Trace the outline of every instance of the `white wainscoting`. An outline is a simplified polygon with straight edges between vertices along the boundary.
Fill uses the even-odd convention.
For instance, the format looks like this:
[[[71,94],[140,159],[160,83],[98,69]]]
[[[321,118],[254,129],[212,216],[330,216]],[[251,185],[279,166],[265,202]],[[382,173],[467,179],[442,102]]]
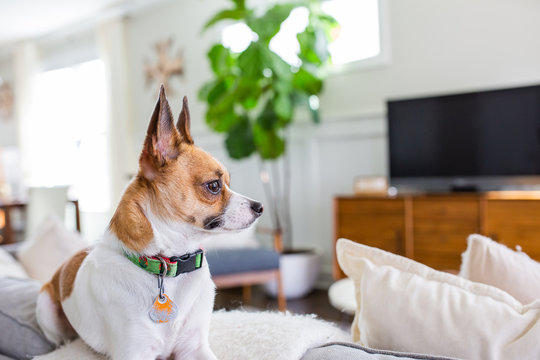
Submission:
[[[291,140],[289,145],[292,171],[291,194],[291,210],[293,225],[293,239],[295,246],[300,247],[304,244],[311,247],[315,246],[323,251],[323,262],[319,279],[319,286],[326,286],[332,281],[333,197],[339,194],[352,194],[355,176],[387,175],[386,124],[383,114],[374,114],[348,118],[325,119],[319,126],[303,121],[291,127]],[[258,160],[254,157],[241,161],[235,161],[228,158],[223,145],[223,137],[205,131],[205,133],[194,134],[196,144],[211,153],[227,167],[231,174],[231,188],[245,195],[267,203],[259,177]],[[261,219],[261,225],[270,226],[270,216],[268,211]]]

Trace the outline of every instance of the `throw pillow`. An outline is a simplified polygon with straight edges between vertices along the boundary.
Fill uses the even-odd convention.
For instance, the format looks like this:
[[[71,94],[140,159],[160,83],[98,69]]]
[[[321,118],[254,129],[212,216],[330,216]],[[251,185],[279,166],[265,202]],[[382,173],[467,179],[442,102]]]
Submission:
[[[534,301],[540,299],[540,264],[528,257],[525,253],[513,251],[507,247],[488,238],[477,234],[469,235],[467,249],[462,256],[462,263],[460,272],[460,276],[473,281],[479,282],[497,287],[507,292],[521,302],[526,304]]]
[[[60,266],[73,255],[80,250],[88,246],[80,234],[66,229],[64,225],[56,216],[50,215],[42,224],[33,236],[22,244],[21,248],[18,253],[18,258],[30,277],[44,283],[49,281]]]
[[[25,271],[19,263],[14,259],[12,255],[0,247],[0,277],[8,277],[23,278],[27,278],[28,276]]]
[[[37,281],[29,279],[0,278],[0,289],[2,289],[2,294],[0,297],[0,353],[15,359],[25,360],[51,351],[55,348],[43,335],[36,320],[35,314],[36,300],[41,286]]]
[[[337,254],[339,263],[344,272],[354,281],[357,307],[352,327],[353,339],[362,345],[380,349],[473,359],[540,359],[540,300],[525,306],[504,291],[491,286],[470,281],[454,275],[437,271],[410,259],[340,238],[337,245]]]

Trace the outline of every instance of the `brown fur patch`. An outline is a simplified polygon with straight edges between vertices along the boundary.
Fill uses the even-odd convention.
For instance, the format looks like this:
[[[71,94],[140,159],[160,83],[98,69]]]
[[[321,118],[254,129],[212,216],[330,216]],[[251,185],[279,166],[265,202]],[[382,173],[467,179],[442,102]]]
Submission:
[[[151,192],[151,186],[149,181],[143,177],[138,176],[130,185],[125,192],[110,222],[109,227],[110,231],[130,249],[140,253],[151,241],[153,237],[153,232],[150,224],[144,213],[143,208],[144,204],[148,203],[149,199],[148,193]]]
[[[204,219],[221,214],[224,210],[231,196],[230,192],[225,186],[219,195],[213,195],[206,188],[207,182],[221,178],[224,183],[228,183],[229,176],[225,168],[210,155],[203,150],[193,145],[184,145],[180,156],[173,162],[164,168],[162,173],[153,182],[157,191],[152,194],[151,208],[153,213],[165,219],[176,220],[193,223],[189,219],[196,218],[194,224],[200,227],[204,226]],[[223,174],[220,178],[218,173]]]
[[[57,317],[60,321],[59,324],[62,328],[62,331],[68,339],[74,339],[77,335],[66,316],[61,306],[61,302],[70,296],[73,290],[75,279],[81,264],[88,254],[88,250],[83,250],[77,253],[60,267],[53,276],[50,282],[47,283],[42,287],[41,292],[47,292],[47,293],[53,302]]]
[[[58,269],[51,280],[43,286],[41,291],[47,291],[53,301],[58,302],[62,301],[71,295],[77,273],[83,261],[88,254],[88,249],[80,251],[73,256]]]

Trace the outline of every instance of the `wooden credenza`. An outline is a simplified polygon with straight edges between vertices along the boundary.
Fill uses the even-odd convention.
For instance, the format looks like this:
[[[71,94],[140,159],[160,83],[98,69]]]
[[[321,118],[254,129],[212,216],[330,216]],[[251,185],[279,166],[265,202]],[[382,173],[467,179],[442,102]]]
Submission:
[[[460,193],[398,196],[393,198],[378,196],[338,196],[334,201],[335,226],[334,247],[337,238],[345,238],[411,258],[439,270],[459,270],[461,255],[467,248],[466,240],[469,234],[478,233],[485,235],[514,249],[517,244],[533,259],[540,260],[540,192],[488,192],[484,193],[464,194]],[[339,267],[334,253],[333,275],[336,280],[345,276]]]

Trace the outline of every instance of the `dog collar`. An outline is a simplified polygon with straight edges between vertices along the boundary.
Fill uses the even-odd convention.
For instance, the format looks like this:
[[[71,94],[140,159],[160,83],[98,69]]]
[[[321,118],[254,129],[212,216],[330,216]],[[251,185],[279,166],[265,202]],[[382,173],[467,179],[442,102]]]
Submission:
[[[204,253],[202,249],[200,249],[192,253],[185,254],[181,256],[175,256],[168,258],[163,256],[162,258],[167,265],[167,270],[164,276],[175,277],[183,273],[191,272],[201,268],[203,261]],[[153,274],[158,275],[162,274],[162,261],[157,256],[152,256],[132,255],[125,253],[125,256],[132,262],[139,267]]]

